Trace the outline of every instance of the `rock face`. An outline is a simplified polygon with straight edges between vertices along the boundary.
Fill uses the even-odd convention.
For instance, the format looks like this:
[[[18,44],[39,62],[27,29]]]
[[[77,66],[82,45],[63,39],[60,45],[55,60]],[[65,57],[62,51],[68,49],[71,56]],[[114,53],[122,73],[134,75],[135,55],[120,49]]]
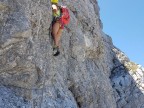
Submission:
[[[124,55],[125,54],[118,49],[117,48],[113,48],[114,53],[115,51],[116,57],[117,58],[113,58],[115,66],[111,72],[110,80],[111,78],[112,87],[114,88],[115,96],[117,102],[118,108],[144,108],[144,72],[143,67],[132,62],[128,60],[128,58]],[[118,60],[120,61],[117,61]]]
[[[52,15],[51,4],[49,0],[0,0],[0,108],[144,108],[144,68],[129,61],[129,59],[118,49],[113,46],[111,38],[102,32],[102,24],[99,15],[99,8],[96,0],[80,0],[76,1],[74,0],[68,1],[60,0],[60,4],[67,5],[70,10],[71,17],[71,21],[67,28],[64,29],[62,38],[61,39],[61,55],[57,57],[52,56],[52,38],[50,34],[50,27],[52,19]]]

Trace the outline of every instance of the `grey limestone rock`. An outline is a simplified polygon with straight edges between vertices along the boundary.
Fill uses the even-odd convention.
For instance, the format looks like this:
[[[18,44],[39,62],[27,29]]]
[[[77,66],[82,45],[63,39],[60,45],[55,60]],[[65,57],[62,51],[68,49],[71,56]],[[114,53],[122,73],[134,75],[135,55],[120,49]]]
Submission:
[[[50,34],[50,28],[52,20],[52,15],[51,4],[49,0],[0,0],[0,108],[118,108],[122,107],[129,108],[143,108],[143,95],[141,91],[143,90],[143,82],[139,83],[142,79],[143,71],[138,70],[137,74],[141,77],[135,82],[128,72],[132,72],[125,68],[124,64],[130,60],[123,54],[117,57],[117,55],[121,54],[117,49],[113,50],[114,47],[112,43],[112,39],[102,31],[102,23],[100,19],[98,4],[96,0],[68,0],[70,1],[60,0],[60,4],[67,5],[70,11],[71,19],[70,24],[64,29],[61,41],[61,54],[57,57],[52,56],[52,38]],[[134,85],[138,84],[141,89],[137,87]]]

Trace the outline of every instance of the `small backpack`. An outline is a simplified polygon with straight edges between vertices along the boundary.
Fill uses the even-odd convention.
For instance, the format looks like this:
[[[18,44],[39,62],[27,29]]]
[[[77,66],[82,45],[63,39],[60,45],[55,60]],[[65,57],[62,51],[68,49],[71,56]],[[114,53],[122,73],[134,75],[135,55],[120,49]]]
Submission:
[[[68,8],[65,6],[61,6],[61,22],[65,25],[69,24],[70,20],[70,16]]]

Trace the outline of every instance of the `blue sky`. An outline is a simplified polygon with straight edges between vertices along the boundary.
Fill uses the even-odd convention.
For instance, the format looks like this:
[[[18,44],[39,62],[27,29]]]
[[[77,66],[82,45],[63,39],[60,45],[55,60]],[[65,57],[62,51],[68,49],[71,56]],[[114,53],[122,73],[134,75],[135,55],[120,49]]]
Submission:
[[[111,36],[113,41],[114,45],[120,49],[129,57],[131,61],[136,62],[136,63],[141,65],[144,66],[144,0],[98,0],[98,3],[100,7],[100,15],[103,25],[103,31],[107,34]]]

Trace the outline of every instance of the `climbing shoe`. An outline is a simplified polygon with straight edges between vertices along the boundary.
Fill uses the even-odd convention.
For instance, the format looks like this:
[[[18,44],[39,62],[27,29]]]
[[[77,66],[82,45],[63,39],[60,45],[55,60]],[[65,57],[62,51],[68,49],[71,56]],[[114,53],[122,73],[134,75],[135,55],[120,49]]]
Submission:
[[[53,50],[53,56],[58,56],[60,54],[59,47],[54,47]]]

